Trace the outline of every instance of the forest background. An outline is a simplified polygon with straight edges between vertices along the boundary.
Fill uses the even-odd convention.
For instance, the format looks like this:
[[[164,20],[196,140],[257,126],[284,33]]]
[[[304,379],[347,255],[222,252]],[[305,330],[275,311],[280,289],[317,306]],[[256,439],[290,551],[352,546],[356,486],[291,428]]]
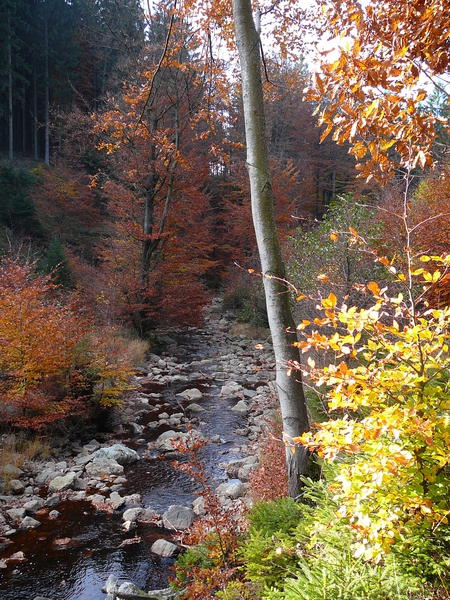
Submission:
[[[208,4],[213,20],[189,20],[188,5],[160,2],[146,15],[139,2],[128,0],[0,0],[1,79],[0,120],[3,159],[0,172],[1,268],[0,324],[2,419],[5,426],[41,428],[91,408],[90,415],[119,403],[130,374],[170,326],[198,323],[202,309],[216,293],[224,293],[224,306],[238,310],[239,318],[256,326],[268,326],[260,277],[250,276],[260,270],[252,224],[246,168],[242,94],[230,37],[232,20]],[[277,28],[270,28],[280,50],[263,49],[264,98],[276,220],[292,289],[294,314],[306,330],[317,317],[317,306],[329,311],[342,304],[368,307],[386,284],[395,283],[394,262],[409,275],[411,255],[445,257],[449,247],[447,93],[440,79],[432,91],[417,90],[402,112],[385,110],[379,97],[363,97],[383,68],[357,55],[353,65],[364,76],[354,78],[351,93],[359,106],[343,101],[332,77],[348,83],[350,49],[311,83],[306,61],[292,51],[303,35],[286,40]],[[341,24],[350,35],[363,13],[356,3],[346,5],[348,20],[342,19],[340,2],[331,2],[320,18],[294,5],[287,18],[311,39]],[[446,271],[432,271],[430,285],[440,307],[448,299]],[[445,76],[449,64],[444,40],[439,52],[430,45],[420,60],[436,59],[435,72]],[[310,372],[325,366],[330,357],[317,340],[307,346],[321,351],[310,364]],[[391,115],[398,128],[380,138],[375,125]],[[392,77],[399,91],[410,84],[400,68]],[[398,48],[395,60],[408,59],[409,45]],[[270,25],[277,2],[263,16]],[[339,370],[344,376],[350,365],[346,358]],[[408,212],[407,228],[396,219]],[[416,138],[404,132],[409,126],[418,132]],[[226,34],[219,43],[216,28]]]
[[[227,304],[242,311],[241,317],[267,326],[260,283],[248,279],[245,269],[258,268],[245,169],[242,103],[237,78],[230,88],[220,71],[228,66],[205,49],[194,29],[183,18],[173,20],[170,3],[155,5],[153,16],[145,15],[138,2],[2,2],[2,98],[0,118],[2,149],[6,156],[2,164],[0,202],[2,225],[0,242],[3,254],[8,256],[9,290],[16,297],[27,293],[28,277],[48,295],[50,282],[60,286],[43,308],[46,320],[63,308],[73,316],[71,335],[66,334],[65,363],[51,366],[56,356],[43,363],[39,348],[49,333],[33,315],[28,317],[34,338],[26,348],[5,351],[4,368],[12,374],[7,384],[8,404],[20,403],[25,412],[52,412],[43,421],[59,417],[79,395],[90,395],[95,382],[98,390],[111,379],[102,354],[121,356],[124,328],[149,339],[158,328],[195,322],[212,294],[225,290]],[[314,229],[338,194],[363,192],[365,185],[356,180],[352,156],[329,140],[320,144],[320,131],[312,114],[315,106],[301,100],[308,75],[306,64],[285,60],[280,71],[274,57],[267,57],[266,67],[274,84],[267,85],[269,139],[278,222],[283,241],[302,224],[305,231]],[[4,317],[4,347],[12,348],[24,316],[14,305],[8,305],[14,314]],[[77,345],[89,338],[96,374],[86,376],[86,365],[73,364]],[[19,265],[25,260],[34,265],[26,277]],[[45,406],[50,393],[59,401],[49,410]],[[109,392],[98,392],[102,402],[110,402]],[[55,339],[55,353],[60,355],[61,341]],[[165,47],[169,26],[171,30],[170,44]]]

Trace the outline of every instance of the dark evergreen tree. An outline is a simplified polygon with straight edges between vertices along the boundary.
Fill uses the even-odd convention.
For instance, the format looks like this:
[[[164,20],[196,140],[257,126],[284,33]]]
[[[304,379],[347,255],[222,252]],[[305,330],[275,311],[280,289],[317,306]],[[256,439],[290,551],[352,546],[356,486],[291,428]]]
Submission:
[[[33,202],[29,196],[28,191],[33,182],[33,177],[29,172],[23,169],[17,169],[7,164],[3,164],[0,168],[0,223],[9,229],[20,233],[31,234],[36,234],[39,230],[39,226],[36,219],[36,208]]]
[[[63,247],[59,238],[55,237],[49,245],[45,258],[42,264],[42,270],[47,273],[51,274],[54,282],[55,283],[65,288],[71,287],[73,283],[73,276],[68,257]]]

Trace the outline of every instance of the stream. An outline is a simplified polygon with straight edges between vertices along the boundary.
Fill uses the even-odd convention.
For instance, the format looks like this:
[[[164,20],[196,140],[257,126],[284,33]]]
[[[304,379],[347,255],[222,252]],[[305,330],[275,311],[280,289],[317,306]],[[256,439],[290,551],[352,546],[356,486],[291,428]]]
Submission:
[[[38,596],[56,600],[102,600],[105,596],[101,589],[110,574],[116,575],[121,583],[126,580],[134,583],[145,591],[167,587],[170,569],[175,560],[161,558],[150,552],[151,545],[159,538],[171,539],[171,532],[149,524],[138,524],[137,530],[126,532],[123,527],[122,509],[109,513],[98,510],[87,500],[61,502],[57,507],[61,515],[55,520],[38,516],[41,526],[34,530],[14,533],[7,550],[0,547],[0,559],[20,551],[24,553],[26,560],[8,565],[7,569],[0,570],[0,600],[32,600]],[[216,344],[207,330],[193,330],[176,336],[177,347],[173,352],[175,359],[183,363],[184,374],[190,380],[165,385],[149,382],[138,390],[140,397],[147,395],[150,411],[140,422],[145,427],[142,433],[132,434],[127,430],[121,436],[123,443],[141,454],[141,460],[125,467],[126,482],[120,491],[121,495],[139,493],[144,507],[150,507],[161,514],[172,504],[190,505],[196,497],[190,477],[172,465],[173,456],[160,454],[155,450],[147,450],[147,444],[170,428],[167,424],[151,429],[145,425],[163,411],[171,415],[185,409],[191,401],[175,395],[194,386],[204,394],[197,402],[205,409],[200,415],[199,429],[206,440],[220,435],[220,443],[208,443],[200,450],[199,455],[216,486],[227,479],[225,472],[217,466],[221,462],[240,458],[242,449],[248,442],[241,430],[247,426],[247,417],[231,409],[236,403],[236,398],[221,397],[220,393],[224,380],[213,379],[212,375],[217,368],[217,360],[224,347]],[[254,387],[267,382],[255,376],[247,378],[246,387]],[[245,360],[250,364],[253,358],[250,352]],[[141,541],[130,544],[132,537]]]

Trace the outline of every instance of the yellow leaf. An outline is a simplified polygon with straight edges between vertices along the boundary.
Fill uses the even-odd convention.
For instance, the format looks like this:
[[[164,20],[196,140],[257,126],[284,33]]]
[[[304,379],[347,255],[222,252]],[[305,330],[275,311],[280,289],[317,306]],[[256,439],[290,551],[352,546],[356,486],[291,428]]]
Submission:
[[[325,308],[330,309],[328,308],[333,308],[336,306],[337,300],[336,296],[331,292],[328,297],[327,299],[322,300],[322,304],[324,307]]]
[[[372,281],[367,285],[368,289],[376,296],[379,296],[380,292],[380,289],[377,283],[373,281]]]
[[[343,374],[347,373],[348,369],[348,368],[347,364],[343,361],[342,361],[339,366],[339,369],[342,374]]]
[[[379,99],[375,99],[367,108],[365,112],[364,111],[364,115],[366,118],[370,116],[373,112],[377,110],[379,106]]]
[[[317,276],[317,278],[319,281],[328,282],[330,281],[330,278],[325,274],[321,274]]]
[[[331,233],[330,235],[330,239],[333,241],[337,241],[338,239],[338,235],[335,233]]]
[[[383,152],[387,150],[393,146],[397,141],[396,139],[389,140],[383,139],[380,142],[380,147]]]
[[[436,270],[433,274],[432,281],[433,279],[433,283],[437,282],[440,279],[441,275],[440,271],[438,270]]]

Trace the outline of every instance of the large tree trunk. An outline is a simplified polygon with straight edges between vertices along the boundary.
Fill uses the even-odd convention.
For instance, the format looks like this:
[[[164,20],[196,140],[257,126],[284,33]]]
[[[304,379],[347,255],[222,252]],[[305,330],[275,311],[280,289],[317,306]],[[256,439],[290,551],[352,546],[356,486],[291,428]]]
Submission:
[[[289,443],[291,439],[304,433],[308,428],[306,404],[299,372],[294,376],[288,376],[286,366],[289,361],[299,361],[299,353],[293,344],[296,340],[295,325],[292,317],[286,285],[282,281],[285,277],[284,263],[275,223],[266,130],[261,74],[259,36],[254,24],[250,0],[233,0],[233,16],[240,61],[243,92],[243,99],[247,152],[247,167],[249,172],[253,221],[255,230],[263,275],[268,317],[274,347],[276,362],[276,383],[281,410],[285,439],[288,443],[286,450],[289,495],[296,498],[301,491],[300,475],[305,474],[308,466],[308,452],[301,446],[295,453]]]

